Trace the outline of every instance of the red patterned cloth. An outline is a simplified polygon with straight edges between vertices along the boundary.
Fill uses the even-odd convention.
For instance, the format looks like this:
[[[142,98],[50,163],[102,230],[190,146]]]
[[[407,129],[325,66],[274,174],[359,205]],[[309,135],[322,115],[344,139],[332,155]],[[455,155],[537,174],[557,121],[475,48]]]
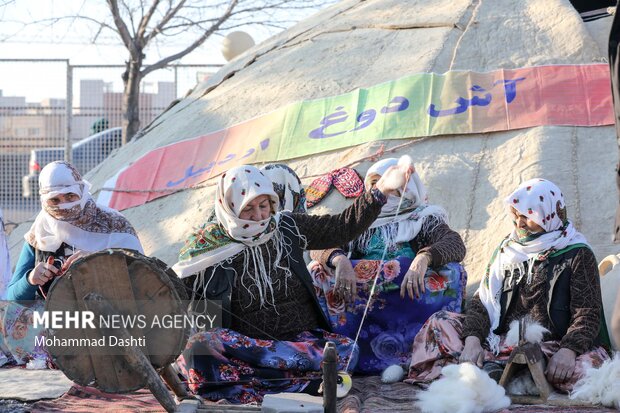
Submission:
[[[342,168],[335,170],[331,173],[333,177],[333,184],[340,193],[347,198],[352,198],[360,196],[364,190],[364,184],[361,178],[355,170],[350,168]]]
[[[360,176],[354,169],[348,168],[340,168],[330,172],[327,174],[315,179],[306,190],[306,204],[308,208],[312,207],[319,203],[331,190],[334,186],[345,198],[352,198],[360,196],[364,190],[364,184]]]
[[[331,191],[333,182],[333,178],[330,172],[329,174],[320,177],[315,179],[306,190],[306,204],[307,208],[313,207],[317,204]]]

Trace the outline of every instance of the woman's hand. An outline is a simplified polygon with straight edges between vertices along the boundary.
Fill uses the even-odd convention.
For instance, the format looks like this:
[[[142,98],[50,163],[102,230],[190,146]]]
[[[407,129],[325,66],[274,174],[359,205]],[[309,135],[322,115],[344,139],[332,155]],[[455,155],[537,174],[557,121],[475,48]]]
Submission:
[[[463,363],[468,362],[472,363],[482,369],[484,358],[484,351],[481,345],[479,338],[474,336],[468,336],[465,340],[465,344],[463,349],[459,358],[459,363]]]
[[[49,256],[46,262],[39,262],[29,274],[27,280],[32,285],[44,285],[51,279],[59,274],[59,270],[54,266],[54,256]]]
[[[415,168],[412,166],[399,166],[398,165],[389,167],[386,171],[376,183],[376,188],[386,196],[391,195],[400,196],[401,191],[403,190],[411,175],[415,172]]]
[[[89,253],[79,250],[77,250],[65,261],[62,267],[62,271],[64,272],[77,260],[90,254],[87,254]]]
[[[357,291],[356,288],[356,275],[350,260],[348,259],[346,255],[338,255],[332,259],[332,263],[335,267],[335,286],[334,286],[336,293],[344,297],[345,301],[349,301],[352,302],[356,296]]]
[[[554,384],[564,383],[571,378],[574,372],[576,363],[576,354],[574,351],[567,348],[562,348],[554,354],[550,359],[546,371],[548,381]]]
[[[425,291],[424,277],[429,265],[429,260],[427,254],[420,254],[415,257],[403,279],[400,289],[400,294],[401,298],[405,298],[405,290],[408,296],[413,300],[414,298],[419,298]]]

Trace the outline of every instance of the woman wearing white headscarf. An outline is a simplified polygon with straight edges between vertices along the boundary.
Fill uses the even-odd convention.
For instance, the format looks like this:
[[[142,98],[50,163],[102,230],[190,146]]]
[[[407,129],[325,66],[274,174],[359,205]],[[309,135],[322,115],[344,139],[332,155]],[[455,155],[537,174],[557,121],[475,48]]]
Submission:
[[[25,242],[18,260],[7,294],[9,300],[32,300],[44,298],[55,277],[59,276],[79,257],[108,248],[126,248],[142,252],[142,247],[133,227],[119,212],[96,204],[89,193],[90,185],[70,163],[58,161],[45,166],[39,176],[39,191],[42,208],[30,229],[25,235]],[[42,329],[34,330],[32,323],[32,309],[13,302],[0,309],[0,318],[4,326],[2,338],[14,361],[19,364],[29,359],[39,359],[45,361],[46,354],[44,348],[36,347],[34,337],[42,333]],[[42,307],[39,302],[35,307]]]
[[[440,308],[460,311],[467,276],[459,262],[465,257],[465,247],[460,235],[448,227],[446,211],[440,206],[429,204],[426,189],[415,170],[401,193],[390,195],[379,216],[364,233],[350,243],[338,249],[311,251],[311,257],[317,261],[310,264],[314,281],[319,291],[319,301],[326,307],[335,331],[351,337],[359,336],[360,356],[356,371],[365,374],[376,374],[392,364],[405,364],[409,360],[411,343],[417,331],[428,317]],[[367,171],[364,182],[367,189],[372,187],[384,174],[388,168],[398,164],[397,158],[386,158],[372,165]],[[376,280],[374,303],[366,310],[370,288]],[[342,305],[343,300],[350,302],[349,306]]]
[[[25,243],[18,260],[13,278],[9,286],[8,297],[13,300],[31,300],[38,296],[44,297],[52,281],[78,257],[108,248],[126,248],[142,252],[142,247],[133,227],[120,213],[112,209],[97,205],[89,193],[90,184],[82,179],[78,171],[69,163],[58,161],[45,166],[39,176],[39,188],[42,210],[37,216],[34,223],[25,236]]]
[[[403,184],[409,169],[391,168],[396,182],[392,187],[382,181],[377,183],[377,188],[360,197],[350,208],[338,215],[311,216],[304,213],[284,212],[280,211],[280,199],[274,190],[273,183],[264,172],[252,166],[240,166],[228,170],[221,178],[216,190],[215,221],[202,225],[191,234],[180,254],[180,260],[173,268],[193,291],[193,311],[202,312],[214,305],[221,310],[221,326],[192,336],[177,365],[187,378],[190,390],[212,400],[226,399],[236,403],[261,402],[264,394],[276,392],[315,392],[319,382],[323,347],[328,340],[334,342],[338,351],[340,368],[355,363],[357,352],[352,340],[330,332],[330,325],[317,302],[312,283],[303,259],[303,251],[307,248],[327,248],[347,242],[360,234],[378,215],[385,201],[384,194]]]
[[[505,201],[515,229],[500,244],[494,253],[478,290],[468,304],[465,316],[443,312],[434,315],[415,338],[408,382],[430,381],[438,377],[442,366],[454,362],[471,362],[483,367],[498,380],[501,375],[502,369],[512,349],[504,340],[511,322],[527,316],[548,330],[542,343],[542,350],[547,359],[547,378],[558,390],[569,391],[589,366],[596,366],[609,357],[601,345],[609,345],[608,337],[601,321],[602,307],[600,285],[596,259],[586,239],[567,218],[565,201],[559,188],[551,182],[543,179],[532,179],[521,184]]]

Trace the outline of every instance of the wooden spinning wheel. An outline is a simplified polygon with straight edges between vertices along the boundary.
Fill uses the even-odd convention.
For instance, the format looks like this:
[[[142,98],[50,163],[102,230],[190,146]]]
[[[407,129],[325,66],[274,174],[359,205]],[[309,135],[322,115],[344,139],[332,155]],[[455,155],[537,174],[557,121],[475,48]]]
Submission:
[[[72,380],[81,385],[93,385],[106,392],[115,393],[126,393],[148,386],[166,409],[170,411],[172,398],[161,382],[158,372],[167,380],[177,395],[186,395],[170,366],[183,350],[187,342],[191,327],[186,318],[186,294],[174,272],[158,259],[146,257],[132,250],[120,249],[109,249],[89,255],[76,261],[64,275],[56,279],[47,296],[46,312],[59,311],[73,314],[90,311],[95,317],[93,323],[96,328],[88,328],[81,318],[81,324],[48,329],[48,351],[59,368]],[[161,320],[183,320],[182,323],[166,323]],[[78,348],[67,343],[87,344]]]

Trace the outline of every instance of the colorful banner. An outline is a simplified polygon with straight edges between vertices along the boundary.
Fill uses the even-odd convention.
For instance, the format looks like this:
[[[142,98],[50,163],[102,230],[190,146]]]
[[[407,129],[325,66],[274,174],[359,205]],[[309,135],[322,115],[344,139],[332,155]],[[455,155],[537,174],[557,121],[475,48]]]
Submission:
[[[403,139],[437,135],[480,133],[549,125],[597,126],[614,124],[608,64],[587,65],[544,66],[482,73],[465,71],[451,72],[441,75],[430,73],[417,74],[334,97],[298,102],[229,128],[153,150],[140,158],[109,181],[105,186],[119,190],[99,196],[113,208],[122,209],[140,205],[178,189],[195,185],[236,165],[263,162],[275,162],[357,145],[377,140]]]

